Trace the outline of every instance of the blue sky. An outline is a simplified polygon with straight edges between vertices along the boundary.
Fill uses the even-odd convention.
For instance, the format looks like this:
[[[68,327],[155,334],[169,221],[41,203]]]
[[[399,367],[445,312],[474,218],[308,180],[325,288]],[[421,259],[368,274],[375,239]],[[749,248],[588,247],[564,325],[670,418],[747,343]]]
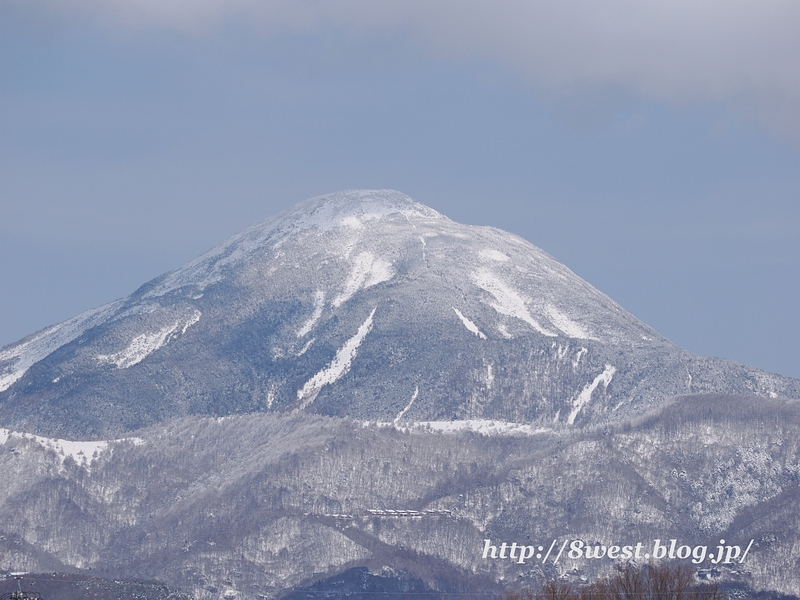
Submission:
[[[146,281],[189,260],[239,230],[308,197],[347,188],[395,188],[461,222],[492,225],[517,233],[551,254],[672,341],[696,353],[730,358],[800,378],[800,100],[800,6],[795,2],[656,2],[564,0],[560,2],[384,1],[131,0],[127,2],[0,0],[0,345],[127,294]]]

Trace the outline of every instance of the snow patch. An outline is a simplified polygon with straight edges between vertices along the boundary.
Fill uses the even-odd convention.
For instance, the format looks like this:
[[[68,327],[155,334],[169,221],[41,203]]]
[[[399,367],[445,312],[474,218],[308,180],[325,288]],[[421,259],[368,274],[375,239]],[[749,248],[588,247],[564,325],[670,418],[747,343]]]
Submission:
[[[363,229],[364,225],[361,220],[354,216],[346,216],[341,221],[341,225],[355,229]]]
[[[580,361],[583,355],[587,353],[588,349],[584,347],[580,347],[582,348],[577,352],[574,360],[572,364],[574,371],[578,368]]]
[[[765,394],[771,398],[777,398],[778,396],[776,383],[778,383],[777,378],[772,374],[756,370],[752,370],[752,375],[754,375],[759,387],[759,392]]]
[[[569,337],[583,339],[593,339],[585,328],[581,325],[573,320],[568,316],[553,305],[550,304],[545,307],[545,313],[553,325]]]
[[[356,257],[350,274],[341,293],[332,302],[333,306],[337,307],[347,301],[357,292],[361,289],[365,289],[383,282],[390,280],[394,274],[391,263],[368,252],[362,252]]]
[[[513,335],[509,332],[508,331],[504,323],[501,323],[497,325],[497,329],[500,334],[506,339],[513,339]]]
[[[400,421],[402,417],[406,414],[411,407],[418,396],[419,391],[419,387],[417,385],[410,401],[402,411],[395,417],[394,422],[396,425]]]
[[[343,347],[339,349],[330,364],[307,381],[297,393],[298,400],[302,401],[300,409],[306,408],[315,398],[323,386],[333,383],[348,372],[357,353],[358,348],[371,329],[376,308],[373,308],[371,313],[360,327],[355,335],[346,341]]]
[[[325,295],[324,291],[319,290],[315,292],[314,303],[314,309],[311,316],[301,328],[297,331],[297,337],[302,337],[309,333],[321,316],[324,308]]]
[[[557,337],[557,334],[551,332],[542,327],[530,313],[525,304],[525,298],[487,269],[481,269],[472,275],[472,280],[477,286],[491,294],[496,300],[489,305],[501,314],[517,318],[525,322],[538,332],[546,336]]]
[[[472,333],[481,339],[487,339],[486,335],[482,333],[474,323],[462,314],[459,310],[454,307],[452,307],[458,317],[467,329]]]
[[[495,261],[504,262],[509,261],[510,257],[496,249],[492,248],[485,248],[480,251],[478,255],[483,258]]]
[[[470,431],[489,436],[527,436],[550,432],[551,430],[534,426],[529,424],[480,419],[471,420],[445,421],[426,421],[414,422],[410,429],[441,431],[445,433],[456,433],[464,431]]]
[[[571,425],[574,424],[575,419],[581,410],[590,402],[592,393],[602,382],[607,389],[616,371],[615,367],[611,365],[606,365],[604,371],[595,378],[592,383],[586,385],[573,402],[573,408],[568,417],[567,423]]]
[[[61,457],[62,466],[66,458],[72,458],[77,463],[88,470],[94,460],[112,444],[122,442],[130,442],[137,446],[146,443],[140,438],[126,438],[107,441],[75,441],[44,437],[22,432],[16,432],[6,429],[0,429],[0,444],[4,444],[10,440],[19,439],[25,439],[34,441],[44,448],[52,450]]]
[[[59,324],[50,327],[32,336],[28,339],[0,351],[0,363],[9,362],[6,366],[0,367],[0,392],[7,389],[23,376],[30,367],[46,357],[59,348],[71,342],[88,330],[109,320],[121,305],[123,301],[117,301],[83,313]]]
[[[137,364],[180,334],[185,334],[189,327],[199,321],[201,313],[195,309],[191,315],[153,333],[146,333],[136,336],[124,350],[113,354],[96,356],[97,360],[103,363],[114,363],[118,369],[128,368]]]

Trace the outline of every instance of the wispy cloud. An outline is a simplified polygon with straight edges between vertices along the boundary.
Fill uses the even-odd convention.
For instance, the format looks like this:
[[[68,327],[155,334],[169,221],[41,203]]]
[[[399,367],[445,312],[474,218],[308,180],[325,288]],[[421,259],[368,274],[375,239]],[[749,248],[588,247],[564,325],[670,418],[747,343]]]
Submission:
[[[640,0],[477,1],[463,0],[224,0],[127,0],[121,3],[104,0],[43,0],[35,3],[37,14],[66,12],[98,20],[107,26],[133,28],[166,27],[201,36],[229,21],[244,19],[267,35],[277,32],[316,32],[331,28],[343,29],[354,36],[374,36],[402,31],[428,51],[458,59],[487,58],[516,72],[537,90],[557,98],[600,88],[616,88],[652,100],[676,103],[722,103],[732,111],[752,117],[781,137],[800,142],[800,4],[794,0],[705,0],[644,1]],[[0,0],[4,5],[32,11],[24,0]]]

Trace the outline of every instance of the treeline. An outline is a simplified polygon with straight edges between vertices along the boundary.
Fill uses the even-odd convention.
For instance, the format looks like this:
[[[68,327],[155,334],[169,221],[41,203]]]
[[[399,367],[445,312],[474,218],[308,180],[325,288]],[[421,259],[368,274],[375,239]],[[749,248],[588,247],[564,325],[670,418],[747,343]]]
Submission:
[[[4,595],[18,592],[18,585],[23,589],[22,596],[26,598],[36,598],[37,596],[43,600],[194,600],[192,595],[160,582],[135,579],[107,579],[72,573],[28,573],[18,578],[6,572],[0,572],[0,593]]]

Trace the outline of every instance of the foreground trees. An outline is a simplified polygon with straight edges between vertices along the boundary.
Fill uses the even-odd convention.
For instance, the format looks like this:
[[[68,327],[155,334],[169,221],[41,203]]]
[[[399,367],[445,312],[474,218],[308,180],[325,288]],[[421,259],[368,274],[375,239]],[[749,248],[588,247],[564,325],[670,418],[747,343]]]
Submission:
[[[687,565],[678,563],[657,565],[653,564],[638,566],[629,563],[619,569],[616,573],[587,585],[576,586],[560,581],[548,581],[539,592],[524,591],[507,593],[503,600],[722,600],[723,596],[716,584],[699,583],[692,568]]]

